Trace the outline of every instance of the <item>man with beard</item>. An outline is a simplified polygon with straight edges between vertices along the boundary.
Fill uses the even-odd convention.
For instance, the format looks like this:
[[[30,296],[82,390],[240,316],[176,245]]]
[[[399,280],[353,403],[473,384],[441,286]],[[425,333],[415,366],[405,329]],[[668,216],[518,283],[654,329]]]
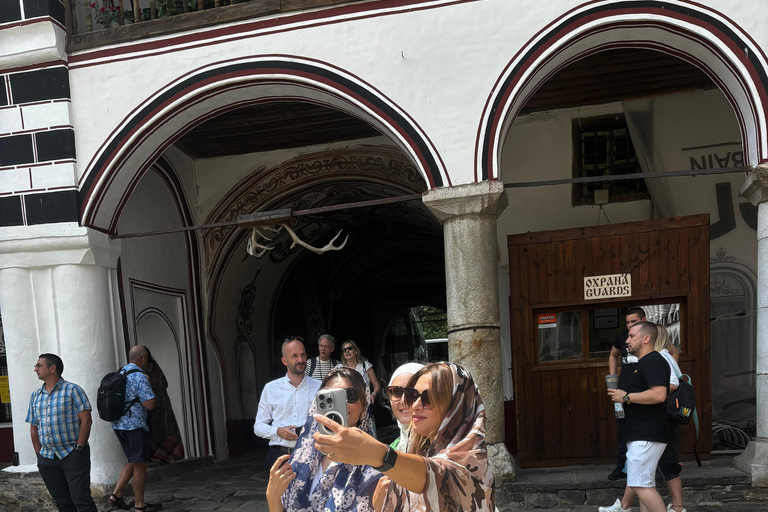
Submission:
[[[639,322],[630,327],[627,343],[628,351],[639,359],[622,389],[609,389],[608,393],[613,403],[623,403],[625,410],[625,417],[623,427],[623,436],[627,443],[627,486],[633,490],[640,500],[641,508],[644,512],[665,512],[664,502],[655,487],[655,473],[660,458],[670,437],[669,426],[667,415],[667,398],[669,390],[670,368],[663,356],[653,348],[657,337],[657,327],[649,322]],[[612,507],[600,507],[600,512],[622,512],[621,503],[618,499]]]
[[[320,386],[320,381],[305,375],[307,357],[302,338],[292,337],[286,339],[282,346],[282,362],[287,368],[286,376],[267,383],[262,392],[254,427],[254,432],[258,436],[269,440],[270,445],[265,461],[266,467],[270,469],[279,456],[292,453],[299,434],[297,429],[304,424],[311,404]]]

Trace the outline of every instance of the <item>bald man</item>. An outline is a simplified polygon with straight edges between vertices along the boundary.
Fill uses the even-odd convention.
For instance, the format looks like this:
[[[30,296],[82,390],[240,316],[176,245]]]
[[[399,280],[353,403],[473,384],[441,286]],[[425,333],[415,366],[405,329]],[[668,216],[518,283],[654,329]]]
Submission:
[[[282,346],[282,363],[286,366],[287,372],[285,376],[267,383],[262,392],[254,427],[254,432],[258,436],[269,440],[270,445],[265,461],[267,469],[271,468],[278,457],[292,452],[298,438],[298,428],[303,425],[315,395],[320,388],[320,381],[305,375],[307,357],[305,348],[300,338],[293,337],[285,340]]]
[[[127,459],[122,469],[113,493],[108,498],[113,507],[126,510],[130,508],[123,499],[123,491],[126,484],[131,480],[134,493],[134,508],[143,512],[152,512],[162,508],[162,504],[150,504],[145,502],[144,498],[147,463],[150,457],[148,427],[146,420],[148,411],[155,407],[155,397],[145,373],[149,364],[147,350],[141,346],[134,346],[128,354],[129,364],[120,369],[121,373],[131,372],[126,377],[125,404],[131,404],[120,419],[112,422],[112,427],[119,440]]]

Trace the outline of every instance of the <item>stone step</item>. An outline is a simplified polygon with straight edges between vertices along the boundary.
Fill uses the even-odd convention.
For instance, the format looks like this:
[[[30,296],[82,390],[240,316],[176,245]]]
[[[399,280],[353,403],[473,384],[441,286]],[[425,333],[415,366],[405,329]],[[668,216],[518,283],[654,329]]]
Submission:
[[[500,511],[521,511],[534,510],[594,512],[598,506],[608,506],[623,495],[626,480],[608,481],[607,476],[614,466],[570,466],[559,468],[532,468],[519,471],[517,482],[503,482],[498,489],[497,500]],[[701,468],[694,462],[683,462],[683,501],[691,512],[710,509],[730,512],[738,509],[729,507],[743,507],[739,510],[759,510],[768,511],[768,490],[752,489],[749,475],[733,468],[731,457],[703,460]],[[668,503],[666,488],[660,477],[657,481],[659,491]]]

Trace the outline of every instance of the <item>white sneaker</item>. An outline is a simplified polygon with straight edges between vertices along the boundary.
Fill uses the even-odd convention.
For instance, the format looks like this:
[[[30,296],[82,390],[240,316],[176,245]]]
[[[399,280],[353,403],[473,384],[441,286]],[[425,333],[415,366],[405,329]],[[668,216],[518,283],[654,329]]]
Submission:
[[[670,504],[668,504],[667,509],[668,512],[677,512],[673,510],[673,506],[670,502]],[[687,512],[687,510],[686,508],[682,508],[684,509],[680,512]]]
[[[598,508],[598,512],[630,512],[630,510],[628,509],[623,509],[621,506],[621,500],[617,498],[615,502],[612,506],[608,507],[600,507]]]

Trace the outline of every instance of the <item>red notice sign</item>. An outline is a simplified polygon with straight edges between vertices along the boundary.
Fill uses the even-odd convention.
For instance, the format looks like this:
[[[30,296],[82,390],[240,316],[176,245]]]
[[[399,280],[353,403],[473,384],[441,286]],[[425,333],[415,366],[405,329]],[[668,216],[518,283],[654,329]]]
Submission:
[[[537,317],[538,329],[552,328],[556,328],[557,314],[555,313],[549,313],[547,314],[538,314]]]

